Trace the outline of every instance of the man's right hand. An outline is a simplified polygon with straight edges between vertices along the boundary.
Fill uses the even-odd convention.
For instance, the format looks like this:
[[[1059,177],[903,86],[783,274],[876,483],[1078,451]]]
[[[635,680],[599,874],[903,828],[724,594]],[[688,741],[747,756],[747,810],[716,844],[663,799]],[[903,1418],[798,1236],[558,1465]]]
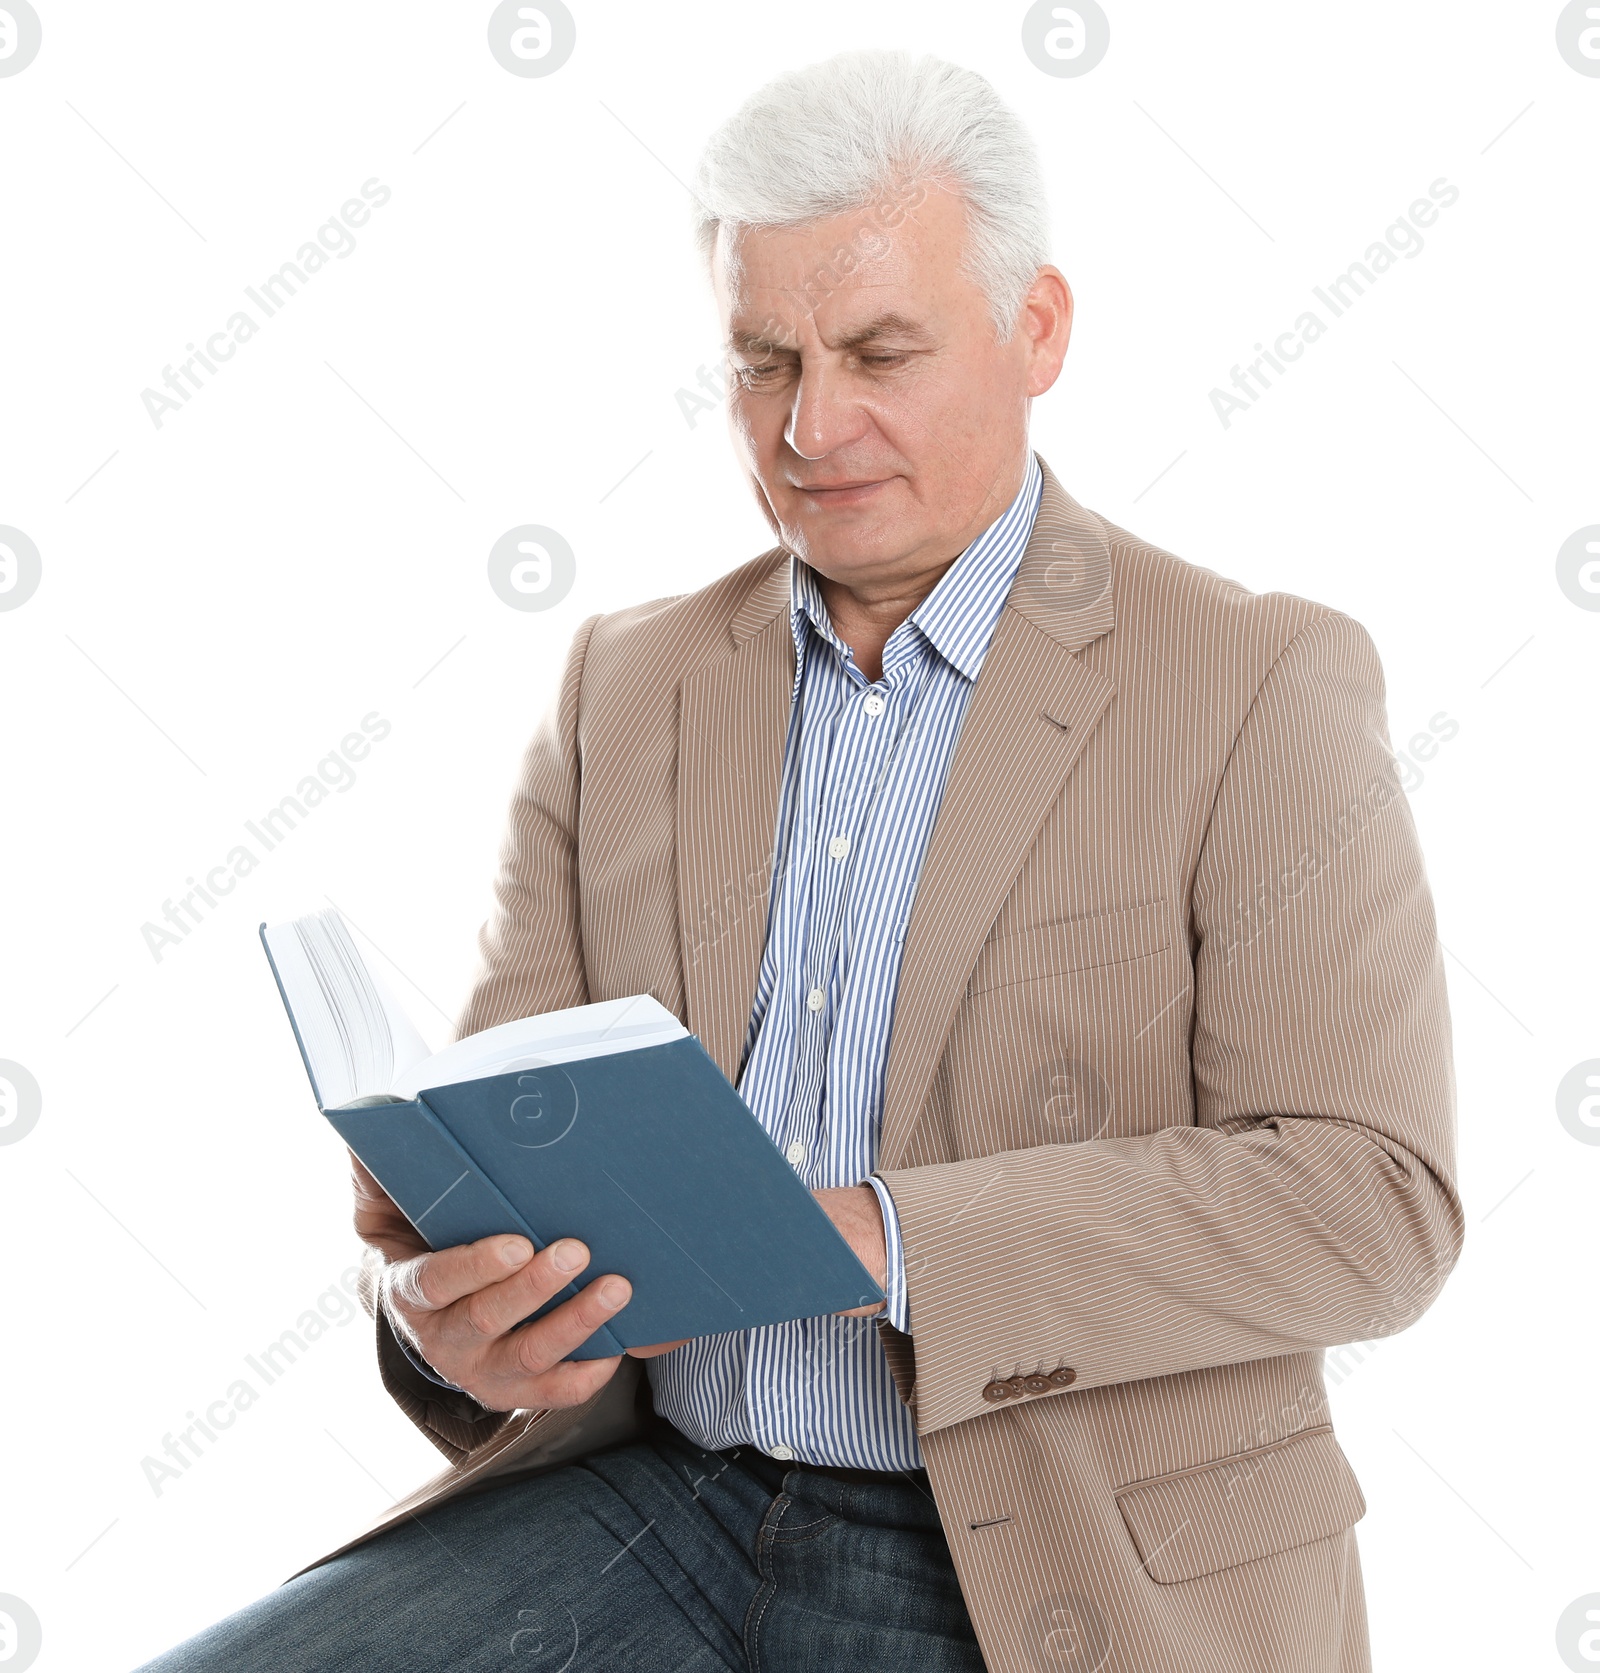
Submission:
[[[433,1253],[365,1167],[352,1155],[357,1234],[386,1258],[379,1276],[378,1300],[392,1326],[440,1376],[457,1385],[490,1410],[545,1409],[581,1405],[610,1381],[621,1361],[617,1356],[571,1363],[564,1358],[625,1306],[632,1295],[628,1280],[614,1274],[597,1278],[575,1296],[522,1329],[519,1323],[569,1284],[591,1259],[587,1247],[575,1239],[560,1239],[537,1253],[525,1237],[499,1235]]]

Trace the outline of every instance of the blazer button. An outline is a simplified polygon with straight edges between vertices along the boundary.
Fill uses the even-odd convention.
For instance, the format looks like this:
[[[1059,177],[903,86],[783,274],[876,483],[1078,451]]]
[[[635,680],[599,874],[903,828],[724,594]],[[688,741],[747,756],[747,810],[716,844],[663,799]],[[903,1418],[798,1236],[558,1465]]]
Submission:
[[[1048,1374],[1048,1384],[1060,1387],[1064,1387],[1070,1385],[1076,1381],[1076,1370],[1069,1367],[1060,1367]]]
[[[1007,1385],[1010,1390],[1012,1397],[1020,1398],[1028,1392],[1025,1379],[1021,1375],[1010,1378]]]
[[[1027,1375],[1023,1380],[1024,1386],[1027,1393],[1034,1395],[1050,1392],[1055,1386],[1047,1376],[1040,1374]]]
[[[1012,1395],[1012,1390],[1009,1382],[999,1381],[994,1381],[983,1387],[982,1396],[984,1400],[995,1403],[1009,1399]]]

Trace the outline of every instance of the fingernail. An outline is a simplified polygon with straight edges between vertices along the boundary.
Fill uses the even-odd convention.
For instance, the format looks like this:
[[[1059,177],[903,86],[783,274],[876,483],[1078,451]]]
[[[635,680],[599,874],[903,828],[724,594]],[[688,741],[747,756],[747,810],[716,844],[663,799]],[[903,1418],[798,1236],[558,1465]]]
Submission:
[[[602,1284],[600,1293],[602,1301],[610,1308],[619,1308],[626,1304],[631,1296],[631,1286],[624,1280],[617,1278],[608,1280]]]
[[[502,1263],[509,1268],[519,1266],[525,1263],[531,1255],[531,1246],[525,1239],[509,1239],[500,1246],[499,1253]]]
[[[572,1272],[580,1269],[587,1263],[587,1252],[582,1244],[573,1239],[563,1239],[551,1246],[551,1260],[558,1270],[565,1272]]]

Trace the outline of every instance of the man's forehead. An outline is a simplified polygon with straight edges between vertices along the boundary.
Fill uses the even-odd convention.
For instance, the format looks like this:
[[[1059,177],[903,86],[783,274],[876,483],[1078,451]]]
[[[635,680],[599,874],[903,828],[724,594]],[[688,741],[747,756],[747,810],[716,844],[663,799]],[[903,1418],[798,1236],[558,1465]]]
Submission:
[[[940,271],[946,265],[959,265],[959,245],[948,251],[916,221],[932,206],[924,204],[918,212],[902,214],[895,226],[885,226],[871,208],[796,226],[723,228],[719,232],[714,259],[715,281],[732,345],[749,338],[765,343],[789,343],[814,333],[827,341],[868,331],[927,326],[940,293],[955,275]]]
[[[861,315],[880,312],[904,298],[922,275],[908,252],[853,251],[846,257],[820,243],[786,261],[731,259],[724,266],[719,286],[730,321],[745,322],[772,314],[791,318],[798,312]]]

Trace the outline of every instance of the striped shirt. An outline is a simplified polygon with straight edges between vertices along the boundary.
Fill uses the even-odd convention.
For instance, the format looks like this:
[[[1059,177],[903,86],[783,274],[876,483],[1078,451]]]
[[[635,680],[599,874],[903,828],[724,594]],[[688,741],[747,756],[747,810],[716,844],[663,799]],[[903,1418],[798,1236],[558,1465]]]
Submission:
[[[739,1084],[742,1096],[810,1189],[871,1183],[883,1207],[889,1259],[889,1320],[910,1332],[898,1222],[888,1189],[873,1175],[904,934],[965,710],[1037,514],[1043,477],[1031,453],[1023,486],[1008,509],[971,544],[885,644],[882,679],[869,682],[831,625],[814,571],[791,558],[791,610],[796,672],[783,765],[767,935]],[[911,1469],[922,1464],[913,1419],[895,1391],[874,1319],[827,1316],[696,1340],[648,1363],[657,1413],[708,1449],[752,1444],[781,1459],[883,1470]]]

